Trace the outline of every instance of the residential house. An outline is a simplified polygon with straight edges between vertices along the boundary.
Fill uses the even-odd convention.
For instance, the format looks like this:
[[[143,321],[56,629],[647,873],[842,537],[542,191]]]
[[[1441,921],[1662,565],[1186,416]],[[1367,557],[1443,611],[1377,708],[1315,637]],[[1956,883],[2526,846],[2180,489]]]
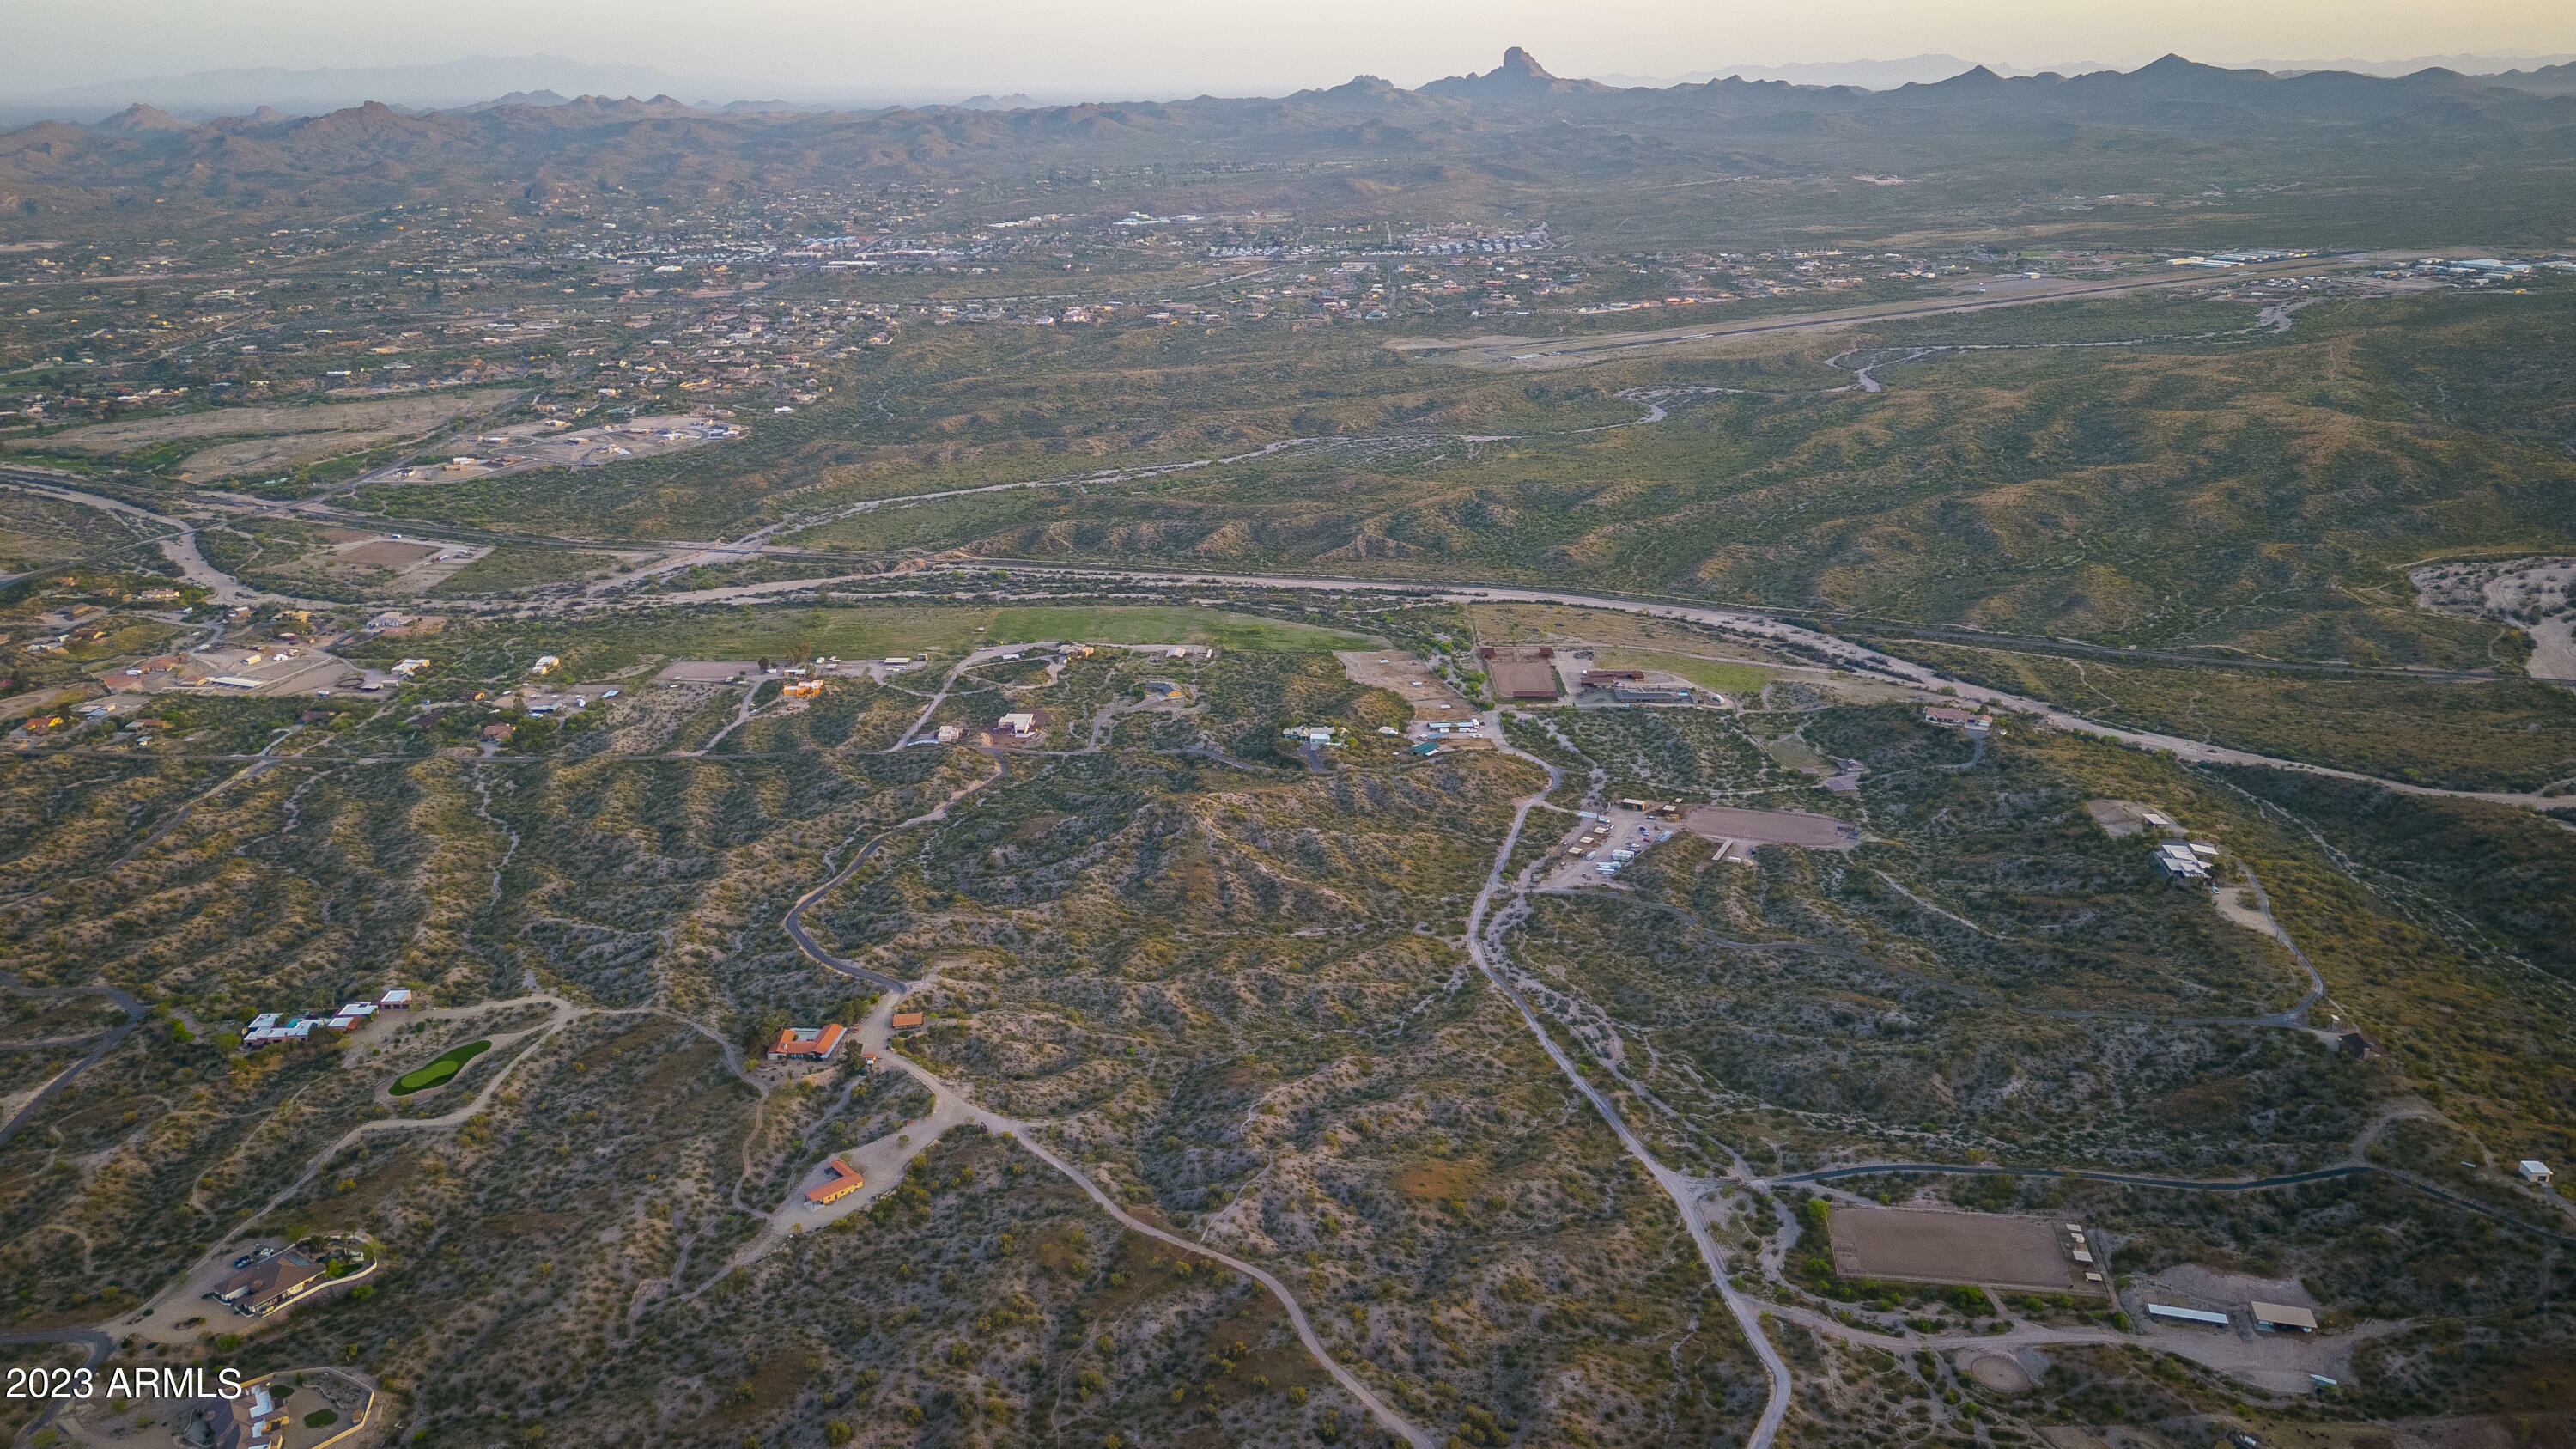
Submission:
[[[818,1206],[828,1204],[861,1188],[865,1184],[862,1175],[841,1158],[835,1155],[828,1164],[830,1175],[819,1185],[806,1191],[805,1195],[809,1205]]]
[[[828,1024],[818,1027],[783,1027],[763,1055],[765,1061],[816,1064],[829,1062],[837,1052],[847,1034],[847,1028],[838,1024]]]
[[[243,1314],[259,1317],[286,1306],[320,1288],[329,1281],[326,1269],[305,1254],[289,1249],[233,1273],[218,1283],[212,1296]]]

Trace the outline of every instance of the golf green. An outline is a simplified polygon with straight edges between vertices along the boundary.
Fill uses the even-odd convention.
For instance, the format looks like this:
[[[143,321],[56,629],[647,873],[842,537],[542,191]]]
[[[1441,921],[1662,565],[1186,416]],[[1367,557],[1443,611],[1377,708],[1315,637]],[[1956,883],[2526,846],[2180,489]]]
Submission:
[[[402,1096],[441,1085],[456,1075],[467,1063],[490,1047],[490,1042],[486,1040],[465,1044],[451,1049],[429,1062],[397,1079],[389,1089],[391,1095]]]

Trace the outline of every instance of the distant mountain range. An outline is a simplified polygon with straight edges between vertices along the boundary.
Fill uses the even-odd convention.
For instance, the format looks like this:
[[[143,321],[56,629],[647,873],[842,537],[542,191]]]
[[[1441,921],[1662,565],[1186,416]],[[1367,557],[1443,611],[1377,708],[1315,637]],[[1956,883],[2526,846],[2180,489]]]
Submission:
[[[1613,86],[1661,88],[1733,77],[1749,81],[1777,81],[1810,86],[1855,86],[1872,91],[1939,81],[1971,69],[1976,63],[1948,53],[1927,53],[1901,59],[1730,66],[1665,76],[1606,73],[1595,78]],[[2286,76],[2326,70],[2393,78],[2436,67],[2474,76],[2497,76],[2576,62],[2576,54],[2539,55],[2517,52],[2417,56],[2406,60],[2315,59],[2295,60],[2258,59],[2242,62],[2240,66]],[[2070,61],[2031,67],[1991,64],[1986,68],[2008,77],[2053,73],[2070,77],[2122,68],[2101,61]]]
[[[238,68],[122,80],[0,97],[0,127],[46,119],[98,123],[138,103],[182,121],[251,115],[264,107],[289,115],[319,115],[376,101],[404,113],[563,104],[574,95],[696,97],[693,108],[712,113],[759,111],[806,112],[923,104],[948,98],[861,87],[845,94],[784,92],[772,84],[717,76],[678,76],[643,66],[592,64],[552,55],[475,56],[433,64],[363,68]],[[2078,76],[2117,69],[2101,62],[2073,61],[2034,69],[1977,63],[1943,52],[1894,59],[1722,67],[1663,77],[1610,73],[1587,79],[1549,74],[1515,47],[1500,69],[1505,84],[1545,95],[1596,89],[1665,89],[1727,79],[1882,91],[1940,82],[1977,69],[2009,78],[2048,74]],[[2387,77],[2436,68],[2542,91],[2576,90],[2575,55],[2504,54],[2426,55],[2403,61],[2258,61],[2242,67],[2286,76],[2323,71]],[[1018,94],[969,96],[952,102],[968,109],[1010,111],[1065,103],[1068,97]],[[1452,77],[1421,88],[1430,95],[1475,77]]]
[[[1932,83],[1970,70],[1976,63],[1948,53],[1927,53],[1900,59],[1732,66],[1668,76],[1605,74],[1597,79],[1618,87],[1666,88],[1678,84],[1698,84],[1732,77],[1748,81],[1776,81],[1805,86],[1850,86],[1879,91],[1913,83]],[[2116,68],[2098,62],[2072,62],[2029,69],[1998,65],[1989,68],[2007,76],[2053,72],[2067,76]]]
[[[0,121],[13,123],[31,119],[95,120],[139,102],[174,115],[199,119],[247,114],[264,105],[292,114],[316,115],[373,101],[414,111],[509,103],[560,103],[565,96],[585,94],[686,95],[741,98],[762,89],[753,83],[714,77],[683,78],[642,66],[587,64],[557,55],[507,57],[471,56],[442,63],[386,67],[292,70],[276,67],[240,68],[106,82],[31,94],[0,96]]]
[[[1156,164],[1206,154],[1336,162],[1312,171],[1211,181],[1173,211],[1320,207],[1367,217],[1400,203],[1411,214],[1479,215],[1548,205],[1564,186],[1612,182],[1698,188],[1740,177],[1928,185],[2001,157],[2022,157],[2039,194],[2195,193],[2212,197],[2201,144],[2223,145],[2238,171],[2293,174],[2330,160],[2340,186],[2361,175],[2422,191],[2430,158],[2476,154],[2529,179],[2487,182],[2560,236],[2555,165],[2576,125],[2576,82],[2567,68],[2542,68],[2509,85],[2434,67],[2395,79],[2332,71],[2286,76],[2167,57],[2128,72],[2006,77],[1984,67],[1882,90],[1729,77],[1650,90],[1557,75],[1517,47],[1496,68],[1403,89],[1373,76],[1281,97],[1033,106],[1020,96],[919,108],[702,107],[659,91],[642,100],[523,87],[500,98],[420,113],[376,101],[304,118],[275,107],[198,123],[139,102],[87,126],[49,120],[0,134],[0,212],[14,228],[47,228],[145,196],[157,203],[350,211],[455,188],[509,187],[514,198],[540,207],[610,193],[688,206],[742,187],[1005,175],[1053,165]],[[2457,187],[2419,205],[2450,223]]]

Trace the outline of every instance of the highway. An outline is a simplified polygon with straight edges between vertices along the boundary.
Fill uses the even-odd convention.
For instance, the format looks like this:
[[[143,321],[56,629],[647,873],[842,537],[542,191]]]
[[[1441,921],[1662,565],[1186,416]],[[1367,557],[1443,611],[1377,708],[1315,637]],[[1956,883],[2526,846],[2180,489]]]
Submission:
[[[1959,699],[2038,718],[2052,728],[2091,735],[2136,748],[2164,752],[2193,763],[2263,766],[2365,783],[2403,793],[2474,800],[2533,809],[2564,808],[2568,799],[2530,792],[2454,790],[2406,783],[2147,731],[2123,729],[2059,710],[2049,703],[1949,678],[1930,668],[1767,615],[1713,606],[1671,604],[1615,595],[1504,586],[1274,574],[1260,575],[1131,571],[991,559],[990,564],[1019,576],[1104,579],[1179,587],[1202,585],[1407,594],[1441,602],[1555,604],[1679,620],[1790,646],[1823,656],[1838,667],[1929,690],[1952,690]]]
[[[2051,727],[2090,735],[2195,763],[2265,766],[2370,784],[2402,793],[2466,799],[2531,809],[2562,808],[2567,800],[2534,792],[2456,790],[2402,782],[2149,731],[2124,729],[2059,710],[2047,702],[1949,678],[1925,666],[1761,612],[1602,593],[1521,587],[1456,580],[1353,578],[1324,575],[1206,573],[993,558],[953,562],[956,568],[1005,568],[1017,576],[1162,587],[1219,586],[1394,594],[1448,602],[1519,602],[1563,605],[1680,620],[1792,646],[1853,670],[2041,719]],[[188,576],[227,602],[299,602],[244,587],[206,562],[195,546],[195,526],[65,485],[69,476],[0,467],[0,484],[145,519],[169,531],[155,540]],[[859,581],[884,584],[887,576],[873,573],[738,586],[653,597],[647,606],[741,601]],[[748,555],[832,559],[835,555],[774,548],[755,538],[728,545],[682,545],[694,559]],[[2007,647],[2014,641],[1916,625],[1917,631],[1992,647]],[[2233,668],[2241,664],[2158,650],[2158,660]],[[615,611],[625,601],[585,597],[583,611]],[[2407,672],[2408,677],[2469,681],[2486,676]]]

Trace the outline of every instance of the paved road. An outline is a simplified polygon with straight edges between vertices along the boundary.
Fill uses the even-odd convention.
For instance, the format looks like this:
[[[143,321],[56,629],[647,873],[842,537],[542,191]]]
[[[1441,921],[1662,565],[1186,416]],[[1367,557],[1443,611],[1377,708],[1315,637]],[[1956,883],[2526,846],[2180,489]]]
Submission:
[[[117,1048],[147,1016],[147,1009],[138,1001],[122,991],[107,985],[43,988],[21,986],[16,975],[0,971],[0,989],[10,994],[40,999],[60,999],[85,995],[104,995],[126,1014],[127,1021],[104,1032],[93,1050],[38,1090],[5,1124],[0,1124],[0,1145],[5,1145],[44,1105],[83,1071]]]
[[[115,1340],[105,1332],[93,1329],[67,1328],[34,1332],[0,1333],[0,1346],[51,1344],[78,1345],[88,1350],[84,1366],[96,1370],[115,1350]],[[21,1430],[16,1442],[25,1444],[44,1431],[72,1400],[53,1399]]]
[[[2352,665],[2338,662],[2277,660],[2218,650],[2165,649],[2113,646],[2068,639],[2007,635],[1980,630],[1908,623],[1888,623],[1818,611],[1781,610],[1779,616],[1786,619],[1809,618],[1829,621],[1861,633],[1927,640],[2001,652],[2052,654],[2133,663],[2143,661],[2263,673],[2311,674],[2342,678],[2386,678],[2424,682],[2467,683],[2495,682],[2504,677],[2492,669],[2452,670]]]
[[[981,558],[973,566],[1005,566],[1031,576],[1185,585],[1190,583],[1353,592],[1386,592],[1447,600],[1555,603],[1685,620],[1793,645],[1827,656],[1839,665],[1929,689],[1949,688],[1960,698],[2043,718],[2053,727],[2086,733],[2197,763],[2267,766],[2370,784],[2402,793],[2469,799],[2533,809],[2562,808],[2567,800],[2528,792],[2455,790],[2411,784],[2152,732],[2123,729],[2057,710],[2049,703],[1947,678],[1927,667],[1764,614],[1700,605],[1667,603],[1623,596],[1430,580],[1358,579],[1287,574],[1243,575],[1168,572]],[[0,468],[0,483],[141,517],[173,530],[161,543],[189,574],[226,597],[260,601],[301,602],[244,588],[206,563],[195,549],[194,526],[59,484],[80,481],[66,475]],[[652,603],[711,602],[817,588],[848,579],[815,579],[699,591],[682,600],[663,596]],[[760,540],[705,549],[705,556],[767,555],[827,559],[833,555],[771,548]],[[2176,652],[2167,656],[2176,662],[2220,664]],[[870,500],[870,507],[908,500]]]
[[[2466,799],[2534,809],[2565,808],[2570,800],[2528,792],[2456,790],[2410,784],[2146,731],[2124,729],[2061,711],[2046,702],[1948,678],[1928,667],[1763,614],[1711,606],[1674,604],[1608,594],[1397,579],[1360,579],[1284,574],[1247,575],[1129,570],[995,559],[983,561],[1019,575],[1159,584],[1281,588],[1334,592],[1386,592],[1445,602],[1558,604],[1685,621],[1790,645],[1825,656],[1838,667],[1929,690],[1951,689],[1959,699],[2041,718],[2054,728],[2079,732],[2198,763],[2256,765],[2366,783],[2402,793]]]

